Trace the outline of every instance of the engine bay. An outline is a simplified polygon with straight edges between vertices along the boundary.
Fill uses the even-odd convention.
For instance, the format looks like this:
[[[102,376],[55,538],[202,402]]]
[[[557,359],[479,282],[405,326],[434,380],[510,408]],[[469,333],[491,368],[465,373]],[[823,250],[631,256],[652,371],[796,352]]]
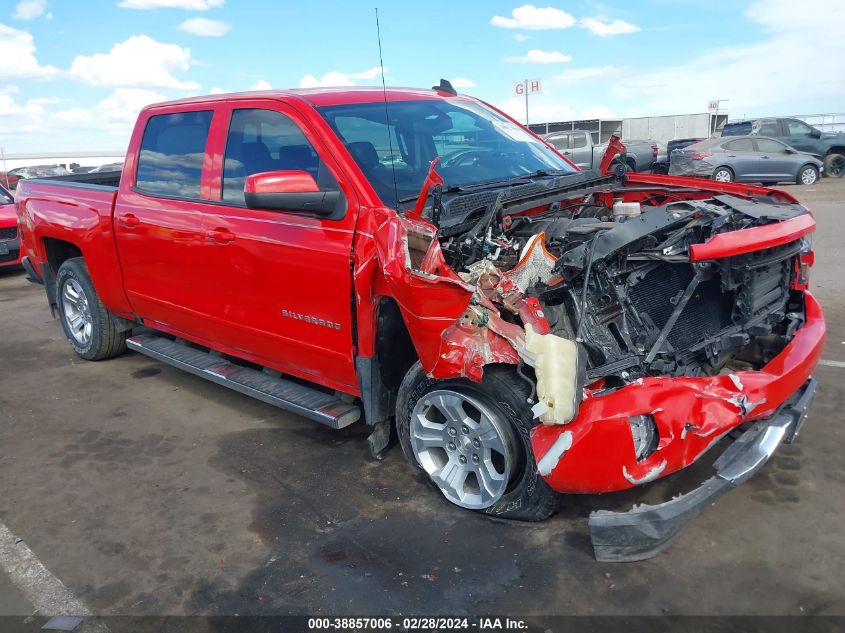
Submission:
[[[704,376],[762,367],[782,349],[803,322],[802,301],[792,287],[801,253],[810,249],[806,238],[737,256],[706,260],[691,258],[691,249],[716,235],[789,219],[808,212],[804,207],[776,193],[743,197],[713,193],[701,189],[629,183],[623,176],[584,172],[503,188],[461,192],[451,197],[435,192],[433,204],[425,209],[425,219],[434,225],[445,262],[469,284],[483,283],[492,273],[510,280],[528,299],[537,301],[554,335],[577,342],[585,357],[586,384],[609,390],[645,376]],[[502,319],[524,327],[525,317],[510,301],[500,299]]]

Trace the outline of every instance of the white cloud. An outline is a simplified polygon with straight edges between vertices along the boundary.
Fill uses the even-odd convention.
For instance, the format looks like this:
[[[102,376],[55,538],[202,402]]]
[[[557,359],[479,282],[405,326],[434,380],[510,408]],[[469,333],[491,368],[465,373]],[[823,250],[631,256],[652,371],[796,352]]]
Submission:
[[[45,106],[66,103],[69,99],[31,99],[22,103],[16,103],[10,94],[0,94],[0,127],[10,131],[3,134],[7,152],[26,151],[98,150],[125,147],[139,112],[144,106],[165,100],[165,96],[153,90],[129,88],[117,88],[108,96],[91,107],[72,106],[49,110]]]
[[[231,26],[226,22],[199,17],[184,20],[177,28],[182,31],[199,36],[210,37],[220,37],[226,34],[230,30]]]
[[[16,6],[14,17],[20,20],[32,20],[43,15],[46,9],[47,0],[21,0]]]
[[[586,29],[592,34],[597,36],[604,37],[615,35],[628,34],[640,31],[639,27],[633,24],[618,19],[611,22],[604,22],[595,18],[585,18],[579,21],[579,27]]]
[[[199,91],[200,85],[195,81],[178,79],[174,74],[187,72],[192,64],[191,50],[175,44],[160,43],[146,35],[135,35],[122,42],[115,44],[108,53],[99,53],[89,56],[79,55],[73,60],[69,73],[72,78],[97,86],[108,86],[162,88],[169,88],[188,91]]]
[[[515,28],[529,30],[552,30],[569,28],[577,22],[572,15],[562,10],[551,7],[540,8],[530,4],[526,4],[512,10],[511,17],[495,16],[489,22],[494,26],[505,28]]]
[[[47,78],[56,74],[57,69],[51,66],[43,66],[39,64],[35,56],[35,46],[33,37],[30,33],[0,24],[0,78]]]
[[[706,111],[707,103],[712,99],[730,99],[726,106],[738,114],[754,112],[765,114],[819,107],[819,103],[842,103],[845,98],[845,75],[819,60],[845,59],[845,38],[841,37],[840,26],[836,20],[819,20],[818,16],[836,16],[841,8],[841,0],[805,0],[800,11],[796,11],[793,0],[765,0],[752,3],[744,15],[767,33],[765,37],[755,42],[705,50],[696,55],[682,57],[679,62],[650,71],[630,74],[614,82],[609,90],[618,99],[631,101],[631,109],[651,115]],[[795,51],[812,51],[812,63]]]
[[[267,80],[261,79],[254,84],[248,89],[252,91],[264,90],[268,90],[273,89],[271,85]]]
[[[558,102],[547,102],[534,98],[529,98],[529,123],[554,122],[576,120],[601,119],[615,118],[612,111],[606,106],[596,105],[577,110],[564,101]],[[518,121],[525,123],[525,97],[512,97],[499,104],[499,107]]]
[[[612,119],[617,118],[614,113],[609,107],[602,105],[596,105],[585,108],[581,112],[581,117],[584,119]]]
[[[130,9],[139,9],[143,10],[148,9],[171,8],[198,11],[204,11],[212,8],[223,7],[225,0],[121,0],[117,6]]]
[[[226,93],[227,91],[222,88],[218,86],[214,86],[209,90],[209,94],[213,95]]]
[[[520,42],[521,43],[527,41],[531,39],[531,37],[521,33],[514,33],[512,37],[516,42]]]
[[[332,71],[325,74],[320,78],[310,74],[303,76],[300,81],[299,86],[303,88],[328,87],[349,86],[356,85],[356,80],[372,80],[381,77],[381,67],[373,67],[363,71],[352,73],[346,73],[338,71]],[[389,71],[385,66],[384,72],[385,74]]]
[[[598,78],[616,74],[621,72],[622,68],[611,65],[596,67],[589,67],[569,69],[550,78],[546,83],[557,85],[569,85],[583,82]]]
[[[507,63],[530,63],[543,64],[562,63],[571,61],[572,57],[564,54],[558,51],[545,51],[537,49],[531,49],[525,55],[505,57],[503,61]]]
[[[468,78],[464,77],[454,77],[450,82],[454,88],[472,88],[478,86],[475,82]]]

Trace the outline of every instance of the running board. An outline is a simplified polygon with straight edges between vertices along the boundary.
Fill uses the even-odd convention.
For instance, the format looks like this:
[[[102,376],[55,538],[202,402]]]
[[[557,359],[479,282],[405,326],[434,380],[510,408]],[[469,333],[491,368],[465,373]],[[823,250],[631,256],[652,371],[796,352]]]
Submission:
[[[135,351],[267,403],[336,429],[341,429],[355,422],[360,418],[361,412],[357,405],[344,402],[339,397],[281,378],[275,378],[257,370],[237,365],[211,353],[199,350],[163,337],[149,334],[143,334],[127,338],[127,347]]]

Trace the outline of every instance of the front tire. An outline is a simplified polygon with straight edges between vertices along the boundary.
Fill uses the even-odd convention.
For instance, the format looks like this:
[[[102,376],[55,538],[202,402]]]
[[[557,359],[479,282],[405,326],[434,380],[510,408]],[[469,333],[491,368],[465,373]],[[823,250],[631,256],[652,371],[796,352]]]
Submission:
[[[819,176],[819,171],[814,165],[804,165],[799,171],[796,178],[796,184],[803,185],[812,185],[818,182]]]
[[[730,168],[726,167],[719,167],[714,171],[713,176],[713,180],[720,182],[734,182],[734,173]]]
[[[65,261],[60,267],[56,276],[57,301],[59,316],[65,334],[74,350],[81,358],[94,361],[107,359],[122,354],[126,349],[126,332],[119,327],[117,322],[100,300],[93,286],[83,258],[73,258]]]
[[[556,511],[559,497],[538,474],[530,441],[530,430],[536,423],[527,404],[528,384],[508,366],[487,366],[481,385],[465,379],[436,380],[426,376],[418,361],[408,372],[399,389],[396,411],[396,426],[404,455],[413,468],[427,476],[447,499],[456,505],[497,517],[539,522]]]
[[[845,175],[845,155],[838,153],[829,153],[824,159],[824,171],[827,176],[838,178]]]

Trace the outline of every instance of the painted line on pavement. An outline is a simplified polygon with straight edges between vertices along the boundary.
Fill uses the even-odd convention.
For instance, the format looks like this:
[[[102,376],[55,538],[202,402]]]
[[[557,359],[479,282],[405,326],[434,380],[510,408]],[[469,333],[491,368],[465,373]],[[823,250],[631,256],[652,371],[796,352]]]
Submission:
[[[845,361],[838,361],[822,359],[819,362],[820,365],[828,366],[830,367],[845,368]]]
[[[10,578],[13,583],[38,612],[41,616],[68,615],[86,617],[92,617],[90,609],[80,600],[55,576],[46,568],[24,541],[13,534],[6,525],[0,522],[0,566]],[[101,622],[86,620],[76,629],[76,633],[108,633],[108,628]]]

